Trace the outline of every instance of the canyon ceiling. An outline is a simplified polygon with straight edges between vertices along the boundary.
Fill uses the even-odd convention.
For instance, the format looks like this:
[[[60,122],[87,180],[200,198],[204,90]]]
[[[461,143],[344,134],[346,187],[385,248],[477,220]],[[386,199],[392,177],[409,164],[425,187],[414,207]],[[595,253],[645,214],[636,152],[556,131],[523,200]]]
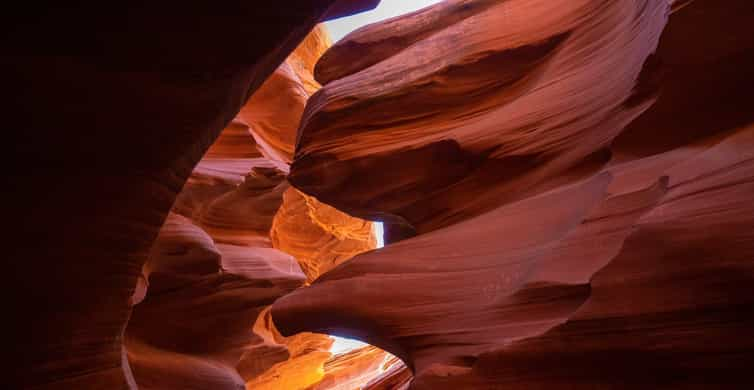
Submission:
[[[6,294],[11,300],[11,389],[519,389],[750,388],[754,385],[754,95],[754,3],[750,0],[452,0],[364,27],[333,44],[320,22],[375,8],[377,0],[284,0],[202,4],[170,1],[124,7],[92,2],[64,7],[24,4],[3,14],[3,106],[8,162],[6,166]],[[343,353],[334,353],[329,335],[357,338],[372,345]],[[384,222],[386,247],[378,248],[373,220]]]

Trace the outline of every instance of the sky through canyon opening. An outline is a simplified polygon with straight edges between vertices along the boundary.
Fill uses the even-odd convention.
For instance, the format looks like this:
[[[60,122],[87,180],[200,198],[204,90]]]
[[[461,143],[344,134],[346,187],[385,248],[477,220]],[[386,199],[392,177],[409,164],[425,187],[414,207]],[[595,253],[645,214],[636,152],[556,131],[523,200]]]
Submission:
[[[380,21],[412,12],[432,5],[440,2],[443,0],[382,0],[378,6],[373,10],[329,21],[325,23],[333,42],[337,42],[349,33],[363,26]]]

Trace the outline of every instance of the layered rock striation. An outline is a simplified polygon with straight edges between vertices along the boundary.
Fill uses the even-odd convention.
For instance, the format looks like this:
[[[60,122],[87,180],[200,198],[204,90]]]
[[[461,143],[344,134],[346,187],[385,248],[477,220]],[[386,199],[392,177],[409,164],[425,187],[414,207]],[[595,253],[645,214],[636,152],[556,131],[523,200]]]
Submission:
[[[754,165],[750,61],[754,58],[754,43],[748,30],[754,11],[747,2],[591,1],[512,1],[453,1],[355,31],[326,53],[315,69],[325,87],[310,100],[304,115],[290,181],[303,192],[357,215],[384,218],[394,228],[393,242],[383,249],[360,255],[274,303],[271,314],[282,334],[309,331],[351,334],[401,357],[415,374],[412,389],[589,388],[744,388],[752,384],[752,302],[747,291],[752,281]]]
[[[280,336],[272,322],[267,308],[274,300],[292,291],[342,261],[375,247],[371,223],[351,217],[292,189],[285,180],[288,167],[285,160],[270,151],[270,143],[261,140],[255,129],[277,136],[295,133],[301,111],[290,110],[289,103],[299,99],[302,107],[309,94],[299,92],[316,87],[312,75],[314,61],[330,42],[322,27],[318,26],[248,101],[237,117],[226,127],[191,174],[160,233],[145,264],[135,308],[127,329],[125,346],[136,385],[144,389],[206,388],[292,389],[325,388],[334,381],[347,378],[351,384],[366,382],[380,373],[378,367],[388,354],[373,347],[371,353],[354,353],[347,363],[351,368],[327,363],[336,357],[329,351],[333,340],[327,335],[304,333],[289,337]],[[274,84],[281,73],[291,75],[289,89]],[[292,149],[294,141],[283,138],[276,145]],[[251,111],[256,121],[245,121]]]
[[[317,22],[376,6],[375,0],[325,0],[237,5],[153,4],[114,10],[94,4],[44,11],[28,8],[8,9],[0,75],[12,98],[4,104],[10,158],[7,262],[13,309],[11,354],[18,357],[8,387],[41,389],[314,389],[749,388],[754,384],[754,300],[750,293],[754,275],[754,9],[749,0],[453,0],[359,29],[334,46]],[[334,353],[329,334],[357,338],[373,345],[344,353]],[[371,219],[386,222],[388,247],[377,249]]]
[[[669,13],[667,0],[614,2],[586,0],[559,2],[535,1],[447,1],[421,11],[357,30],[329,50],[317,66],[316,73],[326,85],[309,102],[301,124],[290,181],[301,190],[353,215],[390,222],[400,237],[435,230],[556,186],[595,173],[607,159],[604,151],[623,128],[652,104],[655,90],[638,87],[641,73],[652,73],[645,63],[656,47]]]
[[[3,13],[3,58],[0,67],[3,83],[11,93],[3,101],[3,113],[11,133],[7,139],[10,165],[25,172],[8,178],[8,218],[18,222],[8,240],[11,269],[6,288],[14,298],[11,350],[18,362],[9,381],[11,388],[137,388],[123,347],[124,333],[134,303],[144,298],[142,268],[177,196],[191,172],[224,127],[231,122],[247,100],[321,19],[374,6],[374,1],[347,1],[322,0],[305,2],[226,4],[176,4],[172,2],[129,5],[128,10],[90,1],[66,7],[40,9],[39,5],[21,4]]]

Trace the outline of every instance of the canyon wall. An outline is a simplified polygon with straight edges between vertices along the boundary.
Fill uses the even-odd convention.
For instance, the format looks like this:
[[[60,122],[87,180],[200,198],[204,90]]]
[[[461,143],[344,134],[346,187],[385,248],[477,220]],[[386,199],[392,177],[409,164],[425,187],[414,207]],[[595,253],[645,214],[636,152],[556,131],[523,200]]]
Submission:
[[[75,3],[65,7],[24,4],[9,8],[2,17],[4,51],[0,74],[9,92],[3,100],[10,167],[17,173],[9,176],[6,206],[14,226],[8,239],[10,274],[5,289],[13,299],[11,354],[18,357],[9,382],[11,388],[137,388],[123,348],[124,332],[133,304],[144,297],[142,268],[173,203],[192,170],[224,127],[233,119],[248,99],[320,20],[376,5],[373,1],[316,0],[273,3],[195,4],[166,2],[121,6],[96,2]],[[202,269],[217,257],[212,248],[196,244],[210,258],[195,259]],[[241,270],[237,269],[212,283],[230,283]]]
[[[314,64],[331,43],[323,26],[317,26],[249,99],[196,166],[179,194],[142,270],[139,298],[125,331],[125,348],[135,382],[140,389],[279,389],[328,388],[334,381],[357,386],[380,374],[380,366],[389,354],[375,348],[353,351],[344,358],[329,351],[333,341],[328,335],[306,333],[284,338],[275,328],[267,309],[273,301],[355,255],[376,248],[371,222],[353,218],[291,188],[285,180],[301,113],[309,95],[319,88],[312,75]]]
[[[378,0],[320,0],[273,3],[132,5],[127,9],[93,3],[40,10],[25,4],[2,15],[4,51],[0,74],[9,93],[3,103],[11,163],[6,201],[10,274],[5,288],[12,299],[11,354],[16,360],[8,387],[42,389],[323,389],[750,388],[754,383],[754,299],[750,293],[754,277],[754,10],[751,0],[454,0],[358,29],[333,46],[319,22],[375,7]],[[335,355],[329,334],[361,339],[373,345]],[[372,220],[385,221],[387,246],[377,250]]]
[[[289,180],[303,192],[360,217],[384,219],[393,231],[385,248],[360,255],[273,304],[272,316],[282,334],[310,331],[355,335],[402,358],[415,374],[411,387],[416,389],[583,388],[747,388],[752,384],[754,302],[749,293],[754,267],[754,169],[753,8],[748,1],[589,0],[567,1],[446,1],[434,7],[359,29],[331,48],[318,63],[314,74],[325,86],[308,101]]]

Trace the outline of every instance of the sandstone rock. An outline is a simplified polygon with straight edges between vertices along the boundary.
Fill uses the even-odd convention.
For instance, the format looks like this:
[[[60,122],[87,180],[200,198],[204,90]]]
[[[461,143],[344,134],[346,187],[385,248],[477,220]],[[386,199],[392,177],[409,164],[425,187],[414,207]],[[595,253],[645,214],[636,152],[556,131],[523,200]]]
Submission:
[[[191,220],[176,215],[172,217],[189,227],[203,247],[212,249],[186,251],[184,242],[161,238],[158,242],[170,254],[183,254],[168,262],[178,269],[162,264],[158,273],[153,261],[148,262],[144,272],[152,282],[143,289],[144,294],[153,296],[136,309],[137,316],[133,328],[129,327],[129,357],[133,363],[136,382],[146,388],[175,388],[186,382],[196,388],[246,386],[250,388],[302,388],[332,382],[333,376],[325,366],[332,356],[328,349],[332,341],[327,335],[306,333],[287,338],[280,336],[271,321],[265,302],[260,298],[276,291],[273,286],[290,291],[301,285],[302,279],[290,275],[300,275],[299,262],[311,270],[310,279],[343,261],[375,246],[371,223],[351,217],[294,190],[286,191],[285,174],[288,168],[283,161],[270,160],[259,153],[251,131],[236,118],[220,135],[194,170],[179,196],[173,209]],[[295,65],[297,75],[311,74],[314,62],[327,38],[322,29],[317,27],[282,65],[292,69]],[[349,379],[348,383],[367,382],[386,353],[375,349],[374,353],[348,361],[358,363],[346,370],[337,366],[338,378]],[[186,353],[178,350],[172,337],[206,340],[216,340],[217,327],[235,337],[233,345],[220,345],[212,353]],[[222,263],[222,272],[255,282],[257,290],[245,288],[240,284],[230,296],[204,286],[208,277],[217,272],[218,261]],[[173,317],[198,324],[190,332],[168,324],[147,322],[143,312],[158,309]],[[247,106],[275,121],[275,115],[285,111],[284,102],[251,99]],[[212,303],[218,310],[211,310],[204,304],[190,303],[189,318],[184,313],[170,314],[172,307],[187,307],[183,301]],[[276,243],[298,258],[272,248],[270,238],[274,215],[278,226],[273,235]],[[294,207],[287,206],[288,212],[279,212],[284,194],[289,192]],[[176,224],[170,222],[163,227],[162,237],[173,237]],[[195,274],[187,273],[196,259],[205,259]],[[290,80],[299,90],[306,87],[302,77]],[[246,312],[234,308],[239,299],[245,301]],[[290,90],[272,88],[277,96],[285,96]],[[174,367],[162,360],[183,362]],[[153,341],[145,341],[143,334],[148,334]],[[161,332],[170,332],[170,337],[163,337]],[[286,147],[294,148],[292,139]],[[180,295],[179,291],[197,294]],[[311,85],[318,86],[309,76]],[[233,323],[225,325],[217,321]]]
[[[10,160],[6,219],[11,231],[6,252],[12,301],[12,354],[21,362],[12,369],[9,388],[75,389],[323,389],[750,388],[753,362],[754,195],[754,10],[749,0],[448,0],[432,7],[357,30],[328,51],[329,39],[316,22],[375,6],[376,0],[324,0],[278,4],[206,5],[161,3],[118,9],[91,4],[43,12],[23,5],[5,12],[1,74],[10,99],[3,104]],[[333,355],[329,336],[313,331],[359,338],[375,345]],[[370,222],[360,218],[385,220],[391,245],[375,251]]]
[[[381,376],[370,381],[364,388],[368,390],[404,390],[408,388],[413,378],[411,371],[406,367],[404,363],[394,356],[391,360],[386,363],[389,367]]]
[[[612,388],[663,387],[679,388],[697,385],[718,388],[738,388],[754,381],[749,369],[751,344],[749,334],[754,319],[750,316],[752,301],[744,291],[751,282],[754,241],[749,227],[753,222],[750,202],[752,169],[751,162],[754,127],[749,127],[690,159],[667,170],[670,180],[668,192],[654,209],[641,218],[617,255],[591,279],[591,295],[568,321],[539,336],[515,341],[504,348],[481,355],[471,371],[458,378],[433,378],[424,384],[430,388],[447,387],[492,388],[495,383],[508,383],[511,388],[568,388],[575,382],[589,386],[608,386]],[[638,165],[645,163],[640,160],[629,164]],[[731,337],[742,337],[733,343]]]
[[[653,93],[634,93],[647,57],[654,51],[667,18],[667,0],[609,2],[593,0],[565,1],[453,1],[360,29],[346,37],[326,53],[316,72],[328,83],[310,99],[302,120],[297,150],[289,180],[302,191],[355,216],[370,219],[382,219],[410,232],[426,233],[553,187],[553,181],[576,180],[594,172],[607,160],[600,154],[623,128],[653,103]]]
[[[269,232],[274,218],[283,200],[283,193],[288,187],[284,174],[274,168],[254,167],[242,184],[232,190],[213,199],[204,206],[198,218],[198,223],[206,230],[219,242],[249,246],[270,247]]]
[[[273,317],[284,334],[303,330],[323,332],[347,331],[400,356],[416,371],[416,388],[493,388],[503,382],[515,387],[569,387],[573,378],[596,386],[677,385],[689,375],[696,381],[722,386],[727,384],[722,366],[730,367],[739,379],[748,381],[747,358],[740,353],[752,347],[745,343],[729,343],[725,335],[745,333],[751,318],[733,315],[752,303],[740,290],[748,285],[754,239],[746,227],[752,225],[750,204],[754,127],[748,127],[686,159],[679,159],[654,173],[661,180],[643,190],[620,191],[635,182],[634,172],[661,166],[652,158],[615,166],[611,188],[600,177],[570,189],[557,190],[507,206],[481,216],[362,255],[321,277],[314,285],[286,296],[273,305]],[[705,353],[720,358],[720,364],[695,360],[693,350],[709,344],[717,346]],[[636,377],[632,368],[653,371],[654,375]],[[687,359],[668,357],[678,350],[686,350]],[[607,357],[613,356],[622,363],[616,366]],[[617,192],[604,198],[607,187]],[[695,374],[682,374],[692,365]],[[334,291],[350,291],[346,297]],[[708,329],[700,323],[721,327]]]
[[[293,188],[288,188],[284,194],[283,202],[274,219],[270,234],[273,247],[295,256],[310,282],[336,266],[360,253],[376,248],[376,241],[373,231],[372,223],[350,216],[299,192]]]
[[[548,322],[576,309],[588,295],[588,289],[565,284],[551,288],[551,293],[564,295],[563,307],[554,306],[547,301],[538,318],[527,318],[524,326],[516,327],[504,320],[516,306],[510,299],[530,281],[529,277],[537,267],[539,258],[562,239],[584,219],[589,210],[604,198],[609,176],[603,175],[583,184],[511,205],[453,226],[390,245],[383,249],[363,254],[322,276],[311,287],[299,290],[278,300],[273,307],[273,318],[283,334],[305,331],[348,334],[357,336],[400,357],[413,369],[419,372],[436,362],[461,364],[466,356],[473,356],[506,341],[506,332],[512,338],[538,330],[537,322]],[[550,207],[557,198],[564,207]],[[346,297],[334,291],[350,291]]]
[[[329,37],[322,26],[317,26],[288,58],[265,82],[251,97],[238,114],[237,120],[248,126],[262,154],[269,159],[288,165],[292,160],[296,139],[297,128],[307,100],[319,87],[312,74],[315,62],[330,45]]]
[[[324,376],[324,365],[332,356],[329,349],[333,341],[330,337],[321,334],[303,333],[286,338],[277,331],[267,310],[260,317],[254,328],[255,333],[262,336],[264,343],[249,350],[240,363],[239,369],[247,381],[246,389],[303,389],[320,381]],[[258,367],[259,361],[265,362],[262,358],[274,349],[278,349],[276,365]]]
[[[385,365],[392,356],[384,351],[374,347],[365,347],[334,356],[325,363],[323,368],[325,375],[318,383],[308,387],[307,390],[342,390],[359,388],[364,384],[369,382],[372,378],[379,377],[386,368]]]
[[[139,388],[148,389],[188,388],[197,389],[236,389],[245,383],[234,368],[245,350],[259,338],[250,330],[257,317],[272,301],[301,285],[305,279],[294,258],[277,251],[228,245],[216,246],[210,237],[186,218],[171,214],[162,229],[145,267],[148,283],[147,298],[134,308],[125,336],[129,361]]]
[[[416,376],[410,386],[417,389],[590,388],[746,388],[751,382],[752,301],[746,292],[752,282],[754,243],[751,197],[754,154],[750,64],[754,47],[746,20],[754,20],[754,11],[746,1],[709,1],[455,2],[361,29],[326,53],[316,73],[326,85],[309,103],[290,180],[303,191],[358,215],[383,216],[420,234],[357,257],[273,304],[272,316],[283,335],[300,331],[339,332],[363,339],[402,358]],[[488,33],[477,45],[514,42],[535,43],[538,33],[556,33],[565,24],[564,35],[543,57],[521,66],[527,87],[490,89],[509,99],[487,108],[476,93],[468,92],[453,105],[443,99],[485,77],[482,67],[466,78],[436,73],[475,43],[475,31]],[[482,168],[452,170],[448,163],[464,152],[486,150],[479,165],[499,159],[501,164],[481,181]],[[439,44],[464,31],[465,42],[456,40],[457,54]],[[499,30],[509,38],[496,40],[496,27],[482,21],[499,16]],[[527,31],[526,39],[516,40],[516,31]],[[671,15],[661,42],[657,38]],[[599,155],[601,149],[610,149],[613,155]]]
[[[246,100],[279,65],[322,17],[343,7],[332,0],[302,2],[217,4],[156,3],[130,4],[128,9],[92,1],[40,11],[39,4],[21,4],[3,13],[3,60],[0,66],[1,83],[12,93],[2,103],[6,127],[13,130],[6,140],[12,167],[23,167],[23,174],[13,175],[6,184],[13,189],[5,200],[10,209],[9,218],[18,222],[9,238],[8,262],[13,265],[6,288],[16,297],[12,326],[15,340],[10,349],[20,359],[9,382],[11,388],[136,388],[123,353],[122,338],[129,317],[143,263],[177,195],[191,171],[221,130],[232,120]],[[374,2],[351,1],[346,12]]]

